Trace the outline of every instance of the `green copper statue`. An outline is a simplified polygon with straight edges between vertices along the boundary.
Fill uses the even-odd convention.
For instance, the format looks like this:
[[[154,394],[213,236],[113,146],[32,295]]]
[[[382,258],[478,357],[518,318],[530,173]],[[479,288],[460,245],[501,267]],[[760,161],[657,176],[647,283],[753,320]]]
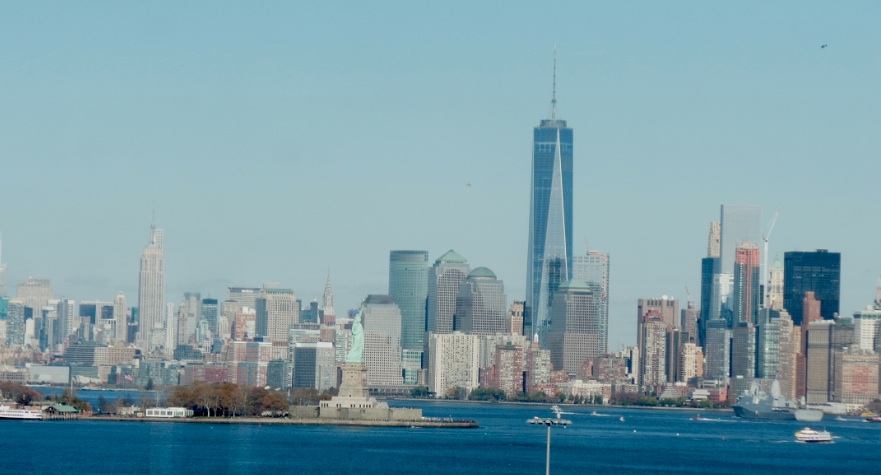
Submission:
[[[359,308],[352,325],[352,335],[351,346],[346,356],[346,363],[363,363],[364,333],[362,321],[363,302],[361,308]]]

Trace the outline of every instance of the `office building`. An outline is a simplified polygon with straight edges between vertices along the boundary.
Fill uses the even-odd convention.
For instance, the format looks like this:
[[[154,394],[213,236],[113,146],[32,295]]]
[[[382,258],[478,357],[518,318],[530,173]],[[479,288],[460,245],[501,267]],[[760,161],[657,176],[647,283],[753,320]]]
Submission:
[[[330,277],[328,273],[323,297],[322,316],[320,323],[329,326],[335,325],[335,310],[333,300],[333,289]]]
[[[678,381],[687,383],[694,378],[703,378],[703,355],[702,348],[698,346],[693,342],[689,342],[682,345],[679,353],[680,357]]]
[[[114,331],[113,340],[123,342],[127,340],[128,314],[128,308],[125,296],[122,292],[118,292],[113,303],[113,313]],[[70,322],[66,323],[68,330],[71,326]],[[60,311],[59,313],[59,319],[63,318]]]
[[[429,272],[427,295],[426,330],[430,333],[451,333],[454,328],[454,316],[456,312],[456,303],[460,285],[470,272],[470,268],[465,258],[451,250],[436,260]]]
[[[863,310],[854,312],[853,319],[855,338],[855,345],[865,351],[872,351],[881,353],[881,309],[876,309],[872,306],[868,306]]]
[[[714,277],[719,274],[721,261],[719,257],[706,257],[701,259],[701,278],[700,301],[700,317],[698,323],[698,342],[701,347],[704,347],[706,340],[706,334],[707,322],[713,318],[720,318],[720,308],[713,308],[714,303],[718,304],[718,299],[714,297]]]
[[[367,367],[367,382],[370,387],[396,387],[402,385],[402,369],[401,326],[402,316],[399,308],[389,295],[368,295],[363,304],[362,317],[364,336],[363,360]]]
[[[731,296],[734,324],[749,323],[755,323],[757,319],[760,300],[760,262],[759,249],[756,245],[749,243],[744,243],[735,250],[734,279],[734,288]]]
[[[329,342],[294,342],[292,350],[292,367],[293,373],[291,379],[293,388],[315,389],[322,392],[336,386],[336,368],[333,344]]]
[[[156,341],[153,337],[155,330],[164,329],[164,293],[165,277],[163,243],[164,237],[163,230],[151,225],[150,240],[141,255],[139,282],[138,307],[139,324],[137,344],[143,351],[147,352],[165,343],[164,341]]]
[[[840,253],[832,252],[822,249],[812,252],[785,252],[784,257],[784,306],[790,313],[796,325],[800,325],[802,321],[802,310],[801,303],[807,291],[814,292],[815,298],[820,301],[821,307],[820,313],[823,319],[830,320],[839,312],[841,257]]]
[[[389,258],[389,294],[400,309],[402,320],[401,337],[403,349],[423,351],[426,325],[426,301],[428,293],[429,263],[428,251],[416,250],[391,250]]]
[[[649,392],[656,391],[667,383],[667,376],[666,372],[667,364],[667,330],[668,326],[663,320],[658,310],[653,309],[648,311],[640,328],[641,332],[639,384],[644,390]]]
[[[507,329],[507,312],[506,307],[507,299],[502,281],[497,279],[494,273],[486,267],[478,267],[469,273],[467,277],[461,282],[456,302],[455,322],[454,329],[467,334],[482,335],[493,335],[497,333],[505,333]]]
[[[604,355],[605,343],[601,341],[602,331],[600,309],[601,303],[597,297],[596,287],[592,287],[583,281],[569,281],[559,286],[553,300],[548,338],[548,347],[551,351],[551,361],[555,369],[565,371],[571,374],[578,374],[583,364],[589,359]]]
[[[734,274],[735,250],[745,242],[757,245],[762,242],[762,207],[757,205],[734,205],[726,204],[721,206],[721,238],[720,249],[721,267],[720,272],[724,274]]]
[[[524,335],[524,321],[525,301],[515,301],[509,306],[506,333],[517,335]]]
[[[265,337],[274,342],[286,342],[288,338],[288,333],[291,325],[299,322],[299,306],[295,295],[292,289],[270,288],[263,287],[255,303],[256,309],[256,335]]]
[[[704,374],[704,378],[725,382],[727,382],[729,374],[730,358],[730,332],[726,321],[722,319],[713,319],[707,322],[707,328],[706,345],[704,348],[704,352],[706,360]]]
[[[585,282],[595,289],[595,297],[598,302],[600,314],[599,322],[600,326],[600,342],[603,346],[600,353],[605,354],[608,349],[608,333],[610,274],[610,261],[609,254],[601,251],[588,251],[587,256],[573,256],[571,280]]]
[[[540,340],[544,345],[548,327],[549,311],[555,290],[561,284],[569,280],[572,260],[573,204],[573,129],[568,127],[566,121],[556,118],[556,100],[554,91],[550,118],[542,121],[534,128],[528,248],[527,261],[526,303],[530,334],[539,334]]]
[[[766,295],[764,305],[767,308],[778,311],[784,309],[784,266],[782,261],[777,256],[768,271],[768,280],[766,288]]]

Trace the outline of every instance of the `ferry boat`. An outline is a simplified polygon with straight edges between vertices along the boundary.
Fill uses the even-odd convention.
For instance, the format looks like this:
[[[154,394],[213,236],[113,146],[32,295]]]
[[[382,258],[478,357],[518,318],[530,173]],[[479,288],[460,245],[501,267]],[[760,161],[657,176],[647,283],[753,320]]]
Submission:
[[[34,409],[13,408],[5,405],[0,405],[0,419],[38,420],[42,420],[43,416],[40,410]]]
[[[807,443],[820,442],[832,442],[832,435],[827,430],[819,431],[815,430],[808,427],[806,427],[799,431],[795,432],[795,436],[798,441]]]

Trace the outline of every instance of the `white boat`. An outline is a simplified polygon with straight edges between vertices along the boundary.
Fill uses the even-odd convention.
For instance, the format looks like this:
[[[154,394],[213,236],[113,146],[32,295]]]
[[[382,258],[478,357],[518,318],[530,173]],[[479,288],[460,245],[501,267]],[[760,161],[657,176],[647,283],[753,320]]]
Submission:
[[[795,432],[795,436],[798,441],[803,442],[831,442],[832,438],[831,434],[827,430],[819,431],[807,427],[799,431]]]
[[[30,409],[14,408],[0,404],[0,419],[38,420],[42,420],[43,416],[40,410],[36,409]]]

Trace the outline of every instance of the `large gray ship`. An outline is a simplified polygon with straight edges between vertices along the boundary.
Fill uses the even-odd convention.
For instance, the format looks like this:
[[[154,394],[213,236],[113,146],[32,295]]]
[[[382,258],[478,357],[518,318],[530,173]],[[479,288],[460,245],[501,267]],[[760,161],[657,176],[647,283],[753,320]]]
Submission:
[[[815,409],[803,409],[795,402],[784,398],[781,393],[779,382],[775,379],[771,386],[771,395],[762,390],[756,382],[752,383],[749,391],[740,396],[733,407],[735,414],[739,417],[747,419],[780,420],[794,420],[815,422],[822,420],[823,412]]]

